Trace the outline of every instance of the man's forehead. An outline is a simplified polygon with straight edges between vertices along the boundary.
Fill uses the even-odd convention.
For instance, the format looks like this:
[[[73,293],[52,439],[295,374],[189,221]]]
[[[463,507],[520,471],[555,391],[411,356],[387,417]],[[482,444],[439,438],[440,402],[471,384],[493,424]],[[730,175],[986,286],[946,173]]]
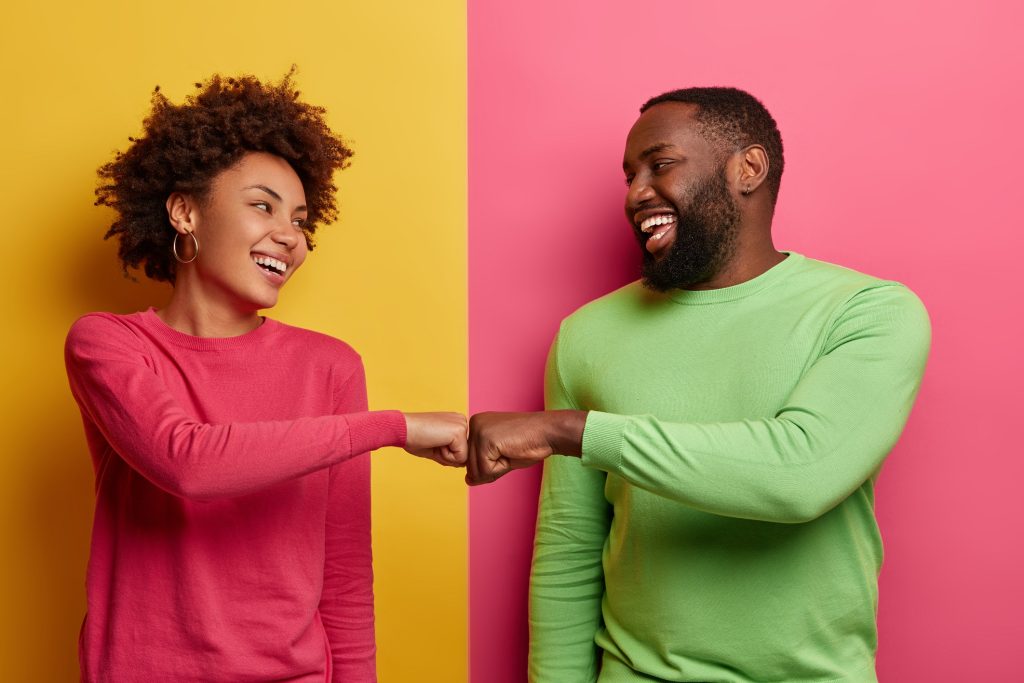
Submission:
[[[697,106],[692,104],[675,102],[665,102],[653,106],[641,114],[628,133],[626,141],[626,155],[640,156],[644,151],[653,146],[678,145],[685,143],[691,144],[695,139],[699,139],[696,116]]]

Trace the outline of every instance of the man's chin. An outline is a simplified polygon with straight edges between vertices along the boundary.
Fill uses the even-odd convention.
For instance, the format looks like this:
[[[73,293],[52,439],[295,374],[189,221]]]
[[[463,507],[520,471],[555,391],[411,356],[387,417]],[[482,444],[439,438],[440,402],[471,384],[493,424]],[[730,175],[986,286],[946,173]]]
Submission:
[[[644,276],[640,278],[642,286],[646,289],[660,293],[666,293],[672,289],[671,287],[665,287],[663,283],[653,280],[648,277]]]
[[[670,253],[657,258],[645,252],[641,273],[641,284],[646,288],[658,292],[665,293],[675,289],[687,289],[710,279],[708,272],[714,269],[706,266],[701,268],[688,268],[677,262],[673,262]]]
[[[697,282],[684,278],[679,279],[667,277],[663,274],[659,273],[643,272],[641,275],[641,285],[650,290],[662,293],[666,293],[675,289],[685,289]]]

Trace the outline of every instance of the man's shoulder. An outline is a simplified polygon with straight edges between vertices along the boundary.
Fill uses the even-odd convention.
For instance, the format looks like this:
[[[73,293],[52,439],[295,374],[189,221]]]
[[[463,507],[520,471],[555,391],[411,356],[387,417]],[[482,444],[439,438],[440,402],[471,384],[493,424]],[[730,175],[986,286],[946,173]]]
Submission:
[[[812,294],[816,297],[823,297],[842,300],[850,298],[864,291],[882,288],[898,288],[912,295],[907,287],[899,282],[875,276],[844,266],[799,255],[793,254],[794,262],[784,278],[776,281],[781,287],[769,287],[761,291],[773,299],[782,293],[778,290],[787,291],[791,294]],[[567,316],[562,323],[575,327],[617,323],[625,316],[641,315],[669,302],[670,296],[644,287],[640,280],[636,280],[586,303]]]
[[[562,329],[584,330],[591,332],[604,326],[617,326],[626,317],[633,315],[653,296],[661,296],[644,288],[640,280],[636,280],[584,304],[567,316],[562,322]]]
[[[855,300],[875,300],[893,302],[902,302],[906,305],[916,307],[922,306],[920,300],[912,290],[901,282],[872,275],[847,267],[824,261],[804,257],[801,268],[794,272],[790,286],[795,289],[804,291],[823,300],[832,300],[839,306]]]
[[[804,256],[799,268],[793,273],[794,277],[801,278],[807,281],[814,281],[824,285],[829,284],[838,288],[861,288],[877,286],[883,284],[899,284],[892,281],[871,275],[845,266]]]
[[[642,305],[653,297],[661,297],[665,296],[645,288],[640,280],[636,280],[586,303],[567,316],[566,320],[577,320],[598,319],[617,316],[631,311]]]
[[[770,309],[776,313],[786,310],[797,311],[815,310],[826,318],[840,315],[849,305],[866,306],[878,305],[923,310],[921,301],[908,287],[900,282],[872,275],[847,267],[793,253],[793,259],[782,276],[743,301],[753,312]],[[625,325],[645,320],[653,312],[672,306],[671,296],[645,288],[639,279],[582,305],[563,320],[560,329],[560,337],[572,337],[577,342],[584,339],[606,336]]]

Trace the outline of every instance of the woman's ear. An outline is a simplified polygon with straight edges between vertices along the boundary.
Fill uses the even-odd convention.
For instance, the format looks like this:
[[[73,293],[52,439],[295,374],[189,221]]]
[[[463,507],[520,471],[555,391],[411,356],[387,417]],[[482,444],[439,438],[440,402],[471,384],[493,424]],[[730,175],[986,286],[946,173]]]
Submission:
[[[192,196],[179,192],[172,192],[166,202],[166,207],[170,224],[178,233],[184,235],[195,230],[195,218],[196,202]]]

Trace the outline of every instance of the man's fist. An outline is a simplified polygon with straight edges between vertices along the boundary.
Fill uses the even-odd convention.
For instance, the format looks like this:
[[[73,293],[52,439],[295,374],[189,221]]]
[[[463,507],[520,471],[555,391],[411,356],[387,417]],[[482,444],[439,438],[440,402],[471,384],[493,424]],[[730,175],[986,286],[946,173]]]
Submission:
[[[551,411],[527,413],[478,413],[470,419],[469,454],[466,479],[468,484],[475,485],[492,482],[511,470],[529,467],[556,453],[579,457],[586,412],[581,411]]]

